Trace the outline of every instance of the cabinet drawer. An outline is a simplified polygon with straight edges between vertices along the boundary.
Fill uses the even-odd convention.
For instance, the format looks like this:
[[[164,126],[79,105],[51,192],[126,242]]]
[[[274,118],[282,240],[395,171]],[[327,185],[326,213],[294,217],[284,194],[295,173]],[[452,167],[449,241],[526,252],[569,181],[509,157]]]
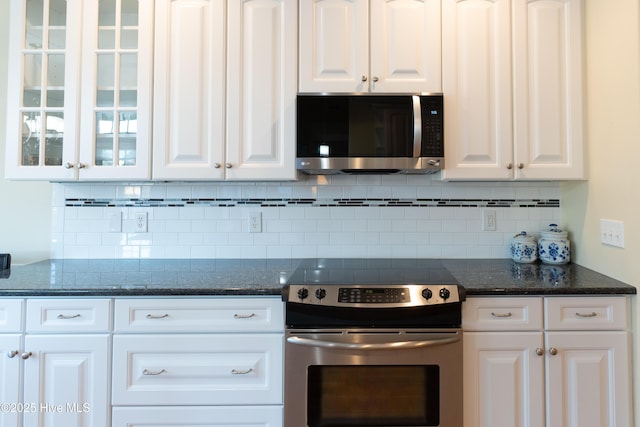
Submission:
[[[22,321],[23,299],[0,299],[0,332],[21,332]]]
[[[245,404],[283,404],[283,334],[241,334],[237,335],[215,334],[155,334],[151,335],[115,335],[113,341],[113,405],[222,405]]]
[[[283,425],[282,406],[250,406],[228,407],[212,407],[208,406],[194,407],[176,406],[174,407],[117,407],[113,409],[112,427],[146,427],[150,425],[159,426],[204,426],[217,427],[240,426],[263,427],[277,427]]]
[[[111,323],[111,317],[110,313],[111,301],[107,299],[28,299],[27,303],[26,332],[109,332]]]
[[[223,297],[204,299],[130,299],[116,300],[115,319],[115,330],[119,333],[154,332],[282,332],[284,328],[283,304],[279,298],[234,298]]]
[[[628,301],[626,297],[557,297],[553,298],[545,298],[545,329],[550,330],[623,330],[628,328]]]
[[[504,330],[508,331],[519,330],[541,330],[543,326],[542,307],[542,298],[534,297],[520,297],[486,298],[469,298],[463,303],[462,326],[464,330],[477,331],[485,331]]]

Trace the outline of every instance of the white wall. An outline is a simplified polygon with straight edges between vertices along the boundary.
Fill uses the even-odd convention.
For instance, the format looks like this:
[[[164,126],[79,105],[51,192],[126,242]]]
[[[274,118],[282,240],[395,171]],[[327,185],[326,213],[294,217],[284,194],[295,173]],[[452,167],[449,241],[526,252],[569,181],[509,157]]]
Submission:
[[[581,183],[568,183],[561,186],[562,203],[561,216],[573,228],[574,258],[580,264],[636,286],[640,285],[640,196],[640,169],[638,161],[640,157],[640,3],[636,0],[587,0],[586,25],[588,29],[587,38],[587,126],[589,161],[589,181]],[[599,223],[600,219],[623,220],[625,229],[625,250],[600,244]],[[635,424],[640,427],[640,355],[638,315],[640,308],[638,298],[634,297],[633,317],[634,341]]]
[[[4,175],[6,118],[6,92],[7,72],[15,72],[16,64],[8,64],[8,51],[9,1],[3,0],[0,4],[0,253],[12,253],[12,264],[22,264],[49,258],[50,254],[51,228],[51,198],[52,192],[50,183],[12,182],[3,179]]]

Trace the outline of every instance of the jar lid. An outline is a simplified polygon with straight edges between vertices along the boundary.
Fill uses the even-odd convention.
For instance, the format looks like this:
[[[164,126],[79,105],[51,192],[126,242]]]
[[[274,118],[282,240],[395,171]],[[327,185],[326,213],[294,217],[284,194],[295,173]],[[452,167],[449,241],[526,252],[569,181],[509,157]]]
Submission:
[[[549,230],[544,231],[540,232],[543,237],[559,238],[566,238],[568,234],[568,232],[563,230],[559,228],[557,224],[550,224],[549,226]]]
[[[528,235],[525,231],[521,231],[521,232],[517,234],[513,237],[513,241],[518,242],[535,242],[535,237],[531,235]]]

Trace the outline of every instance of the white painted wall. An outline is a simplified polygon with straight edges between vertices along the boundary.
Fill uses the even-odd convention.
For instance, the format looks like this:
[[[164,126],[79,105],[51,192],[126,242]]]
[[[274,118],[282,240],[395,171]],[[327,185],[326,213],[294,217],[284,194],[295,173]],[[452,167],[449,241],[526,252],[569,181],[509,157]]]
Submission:
[[[589,161],[589,181],[580,183],[568,183],[561,185],[561,216],[573,231],[574,260],[580,264],[636,286],[640,285],[640,89],[640,3],[636,0],[586,0],[587,51],[587,126]],[[634,341],[635,424],[640,427],[640,327],[637,314],[640,310],[640,304],[635,296],[633,309]],[[599,227],[600,218],[624,221],[625,231],[625,250],[600,244]]]
[[[52,195],[51,184],[39,182],[11,182],[4,179],[6,116],[6,91],[7,73],[18,65],[8,63],[8,57],[9,0],[2,0],[0,4],[0,253],[12,253],[12,264],[22,264],[49,258],[50,254],[51,234],[51,201]]]

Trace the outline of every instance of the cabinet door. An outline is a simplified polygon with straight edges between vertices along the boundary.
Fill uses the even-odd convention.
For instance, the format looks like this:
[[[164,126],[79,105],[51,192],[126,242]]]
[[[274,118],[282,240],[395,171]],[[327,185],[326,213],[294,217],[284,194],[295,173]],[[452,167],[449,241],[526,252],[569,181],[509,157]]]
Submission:
[[[225,6],[222,0],[156,0],[154,92],[154,128],[153,179],[224,179],[224,105],[225,89],[224,66]]]
[[[631,388],[630,377],[631,369],[629,355],[629,333],[622,331],[590,332],[546,332],[546,339],[548,351],[546,372],[547,390],[547,427],[614,427],[631,425]]]
[[[227,179],[291,180],[295,178],[295,106],[297,87],[297,2],[289,0],[229,0],[228,5],[228,62],[227,75],[228,79],[227,96]]]
[[[522,179],[581,179],[585,177],[583,147],[585,143],[583,133],[583,45],[582,0],[514,0],[514,96],[515,164],[523,167],[516,170],[516,177]]]
[[[51,427],[79,427],[83,426],[104,427],[109,425],[109,409],[108,393],[110,381],[110,369],[109,358],[110,350],[108,335],[26,335],[24,349],[32,355],[24,361],[24,402],[38,403],[38,411],[24,414],[24,427],[46,426]]]
[[[464,337],[464,423],[465,427],[519,427],[542,426],[544,421],[544,391],[543,380],[544,358],[535,352],[543,347],[542,332],[465,332]]]
[[[445,113],[445,141],[446,161],[443,177],[447,179],[510,179],[513,175],[512,89],[511,0],[443,0],[442,20],[443,58],[443,85]]]
[[[12,179],[37,179],[72,180],[76,178],[79,107],[81,40],[81,20],[82,0],[11,0],[10,7],[9,61],[14,69],[8,75],[6,153],[6,177]]]
[[[21,342],[21,335],[17,334],[0,334],[0,379],[0,403],[7,405],[25,403],[20,397],[21,383],[21,365],[20,350],[22,349]],[[0,425],[8,427],[18,427],[20,418],[22,412],[19,407],[3,407],[0,413]]]
[[[299,64],[300,92],[318,92],[367,92],[370,84],[369,67],[369,35],[368,31],[369,15],[368,0],[309,0],[300,2],[300,35]]]
[[[115,0],[105,1],[93,0],[83,2],[83,21],[82,121],[80,131],[79,179],[150,179],[151,125],[152,98],[153,0]]]
[[[370,53],[371,91],[380,92],[442,92],[441,79],[441,23],[440,0],[371,0]]]

